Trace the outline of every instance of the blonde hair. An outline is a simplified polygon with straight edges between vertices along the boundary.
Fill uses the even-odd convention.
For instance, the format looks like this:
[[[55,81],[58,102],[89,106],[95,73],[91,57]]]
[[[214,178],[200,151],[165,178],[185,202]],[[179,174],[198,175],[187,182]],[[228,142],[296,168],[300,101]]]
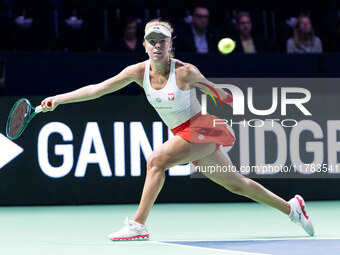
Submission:
[[[155,26],[163,26],[167,28],[171,33],[172,35],[174,31],[173,27],[170,22],[161,20],[160,18],[156,18],[158,19],[154,19],[148,22],[145,27],[144,34],[150,27]],[[173,58],[174,56],[174,47],[172,47],[169,52],[170,58]],[[170,37],[171,43],[173,38],[171,37],[171,39]]]
[[[310,17],[306,15],[300,15],[297,19],[297,20],[294,27],[294,33],[293,40],[296,46],[299,47],[301,46],[304,40],[310,40],[312,45],[314,46],[315,40],[315,34],[312,25]],[[306,35],[302,34],[301,30],[300,29],[300,24],[304,18],[306,18],[310,21],[311,25],[311,32]]]

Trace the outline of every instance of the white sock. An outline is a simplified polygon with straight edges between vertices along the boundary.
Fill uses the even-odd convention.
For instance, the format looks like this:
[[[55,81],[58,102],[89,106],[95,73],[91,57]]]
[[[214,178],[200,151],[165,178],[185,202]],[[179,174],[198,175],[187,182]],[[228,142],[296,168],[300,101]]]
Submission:
[[[291,218],[293,216],[294,212],[294,205],[293,201],[290,200],[288,203],[290,204],[290,209],[289,218]]]
[[[132,222],[140,227],[144,227],[144,225],[137,222],[133,220],[131,220]]]

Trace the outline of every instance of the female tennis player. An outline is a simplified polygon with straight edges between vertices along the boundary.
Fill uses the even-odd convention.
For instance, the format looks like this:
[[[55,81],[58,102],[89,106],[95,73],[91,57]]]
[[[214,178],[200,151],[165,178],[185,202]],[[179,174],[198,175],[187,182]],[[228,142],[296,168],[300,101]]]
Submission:
[[[146,24],[143,44],[149,57],[147,61],[142,62],[129,66],[115,76],[98,84],[89,85],[68,93],[62,94],[47,98],[42,101],[43,112],[52,111],[59,105],[95,99],[118,90],[133,82],[143,87],[148,100],[174,134],[174,137],[170,139],[152,153],[147,160],[147,173],[140,203],[133,220],[125,219],[125,226],[120,230],[109,235],[110,240],[130,240],[139,239],[146,240],[150,238],[145,224],[149,213],[164,183],[166,170],[177,165],[192,162],[201,168],[213,165],[231,166],[231,162],[227,158],[219,149],[219,146],[231,146],[235,139],[226,127],[217,129],[212,126],[213,119],[218,117],[210,115],[200,115],[201,108],[195,93],[196,87],[206,91],[207,87],[214,92],[226,103],[232,106],[232,96],[221,89],[214,89],[214,85],[205,78],[196,67],[191,64],[185,63],[172,57],[172,36],[173,28],[169,23],[159,20],[153,20]],[[232,192],[249,198],[253,200],[273,207],[288,215],[291,220],[301,225],[309,235],[314,235],[313,225],[306,213],[305,203],[302,197],[297,195],[288,202],[268,190],[256,182],[242,175],[236,171],[224,172],[204,173],[208,178]],[[52,102],[52,107],[46,106]]]

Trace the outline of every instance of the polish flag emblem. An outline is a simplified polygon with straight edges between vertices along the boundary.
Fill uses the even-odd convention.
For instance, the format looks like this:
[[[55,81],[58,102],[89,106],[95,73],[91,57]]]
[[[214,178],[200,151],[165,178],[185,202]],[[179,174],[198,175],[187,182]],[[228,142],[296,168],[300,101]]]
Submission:
[[[168,93],[168,99],[169,101],[173,101],[174,99],[174,93]]]

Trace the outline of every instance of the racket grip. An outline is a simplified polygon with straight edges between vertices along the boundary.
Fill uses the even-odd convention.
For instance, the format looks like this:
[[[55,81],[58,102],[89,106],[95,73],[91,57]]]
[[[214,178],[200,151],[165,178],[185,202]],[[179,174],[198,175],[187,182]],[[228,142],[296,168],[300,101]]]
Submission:
[[[42,106],[40,105],[36,107],[35,110],[36,113],[40,113],[42,110]],[[47,102],[47,106],[48,108],[52,107],[52,102],[50,101]]]
[[[36,107],[35,110],[36,113],[40,113],[42,111],[42,107],[40,105]]]

